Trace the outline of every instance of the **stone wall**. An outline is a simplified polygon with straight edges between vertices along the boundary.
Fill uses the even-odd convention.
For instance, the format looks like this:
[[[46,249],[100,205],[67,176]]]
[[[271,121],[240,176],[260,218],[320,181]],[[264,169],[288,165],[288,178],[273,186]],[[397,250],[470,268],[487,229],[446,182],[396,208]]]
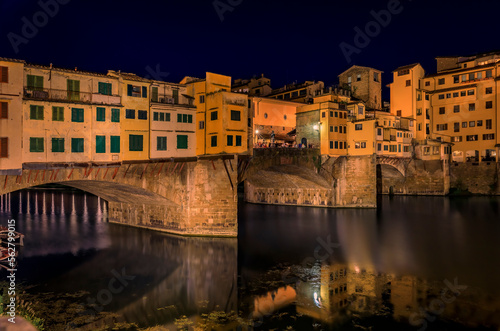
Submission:
[[[408,195],[446,195],[449,191],[449,175],[448,164],[440,160],[423,161],[421,160],[411,160],[404,175],[397,169],[389,165],[385,164],[378,165],[378,169],[377,173],[378,179],[378,193],[385,194]]]
[[[319,130],[314,130],[314,125],[320,122],[320,110],[311,110],[313,111],[301,112],[296,113],[296,140],[297,144],[301,143],[303,138],[306,138],[308,146],[310,145],[314,148],[319,148],[321,143],[320,138],[320,134]]]
[[[451,188],[462,192],[467,191],[473,194],[500,195],[500,189],[498,181],[500,170],[500,164],[495,162],[483,162],[479,163],[452,163],[450,166],[450,181]]]

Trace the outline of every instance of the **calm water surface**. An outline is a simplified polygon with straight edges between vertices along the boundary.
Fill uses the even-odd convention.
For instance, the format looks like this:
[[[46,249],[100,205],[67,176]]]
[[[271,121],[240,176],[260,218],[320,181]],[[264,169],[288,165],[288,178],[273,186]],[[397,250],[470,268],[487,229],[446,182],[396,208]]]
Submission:
[[[379,210],[322,209],[239,204],[239,239],[186,238],[106,223],[106,202],[78,191],[47,189],[11,193],[10,205],[4,200],[0,207],[0,224],[6,225],[8,217],[17,220],[17,230],[25,234],[25,246],[19,250],[17,280],[31,294],[57,302],[58,298],[67,299],[67,312],[73,311],[69,302],[84,308],[85,323],[72,323],[84,329],[93,329],[100,323],[134,323],[139,328],[161,325],[170,330],[191,323],[191,328],[204,321],[211,312],[238,312],[240,319],[223,317],[221,321],[229,321],[225,329],[237,329],[242,323],[253,323],[253,329],[340,330],[448,330],[475,329],[498,330],[500,326],[500,217],[500,199],[487,197],[459,198],[427,197],[383,197]],[[59,321],[55,328],[71,323],[72,317],[66,316]],[[5,279],[7,272],[2,268],[0,278]],[[97,318],[106,314],[113,313],[112,318]]]

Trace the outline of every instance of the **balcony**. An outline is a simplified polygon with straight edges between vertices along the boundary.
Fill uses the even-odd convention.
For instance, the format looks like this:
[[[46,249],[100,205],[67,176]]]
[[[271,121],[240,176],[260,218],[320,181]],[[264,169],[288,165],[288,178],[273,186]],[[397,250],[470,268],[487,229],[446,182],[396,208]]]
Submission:
[[[118,95],[111,95],[95,94],[88,92],[70,91],[66,90],[48,89],[32,88],[24,87],[24,98],[38,100],[51,101],[72,102],[77,103],[96,104],[121,105],[121,97]]]

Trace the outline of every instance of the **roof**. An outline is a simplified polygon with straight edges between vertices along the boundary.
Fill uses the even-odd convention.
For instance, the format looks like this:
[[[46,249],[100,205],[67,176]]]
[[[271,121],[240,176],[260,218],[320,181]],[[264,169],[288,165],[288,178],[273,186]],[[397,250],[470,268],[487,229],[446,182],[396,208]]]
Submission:
[[[370,67],[354,65],[352,66],[351,67],[340,74],[339,73],[338,77],[352,70],[357,68],[366,69],[374,70],[379,72],[383,73],[383,71]]]
[[[472,67],[466,68],[460,68],[445,70],[439,72],[434,74],[427,75],[423,78],[429,78],[444,75],[456,73],[460,73],[465,72],[478,70],[487,68],[492,67],[492,68],[496,66],[496,63],[492,63],[490,64],[480,65]]]
[[[23,63],[27,63],[23,60],[17,59],[8,58],[0,57],[0,61],[10,62]]]
[[[407,65],[399,67],[392,71],[392,72],[396,72],[401,70],[410,69],[411,69],[417,66],[418,65],[420,65],[420,63],[415,63],[413,64]]]
[[[93,72],[89,71],[79,70],[75,67],[74,69],[63,68],[59,67],[55,67],[51,65],[47,66],[48,65],[42,65],[23,62],[25,63],[25,68],[34,68],[38,69],[47,70],[57,71],[76,74],[89,75],[103,77],[109,77],[107,74],[103,73]]]
[[[107,74],[112,76],[115,75],[122,78],[127,80],[138,81],[148,83],[152,82],[151,81],[151,80],[144,78],[132,73],[127,73],[118,71],[118,72],[111,70],[109,70]]]

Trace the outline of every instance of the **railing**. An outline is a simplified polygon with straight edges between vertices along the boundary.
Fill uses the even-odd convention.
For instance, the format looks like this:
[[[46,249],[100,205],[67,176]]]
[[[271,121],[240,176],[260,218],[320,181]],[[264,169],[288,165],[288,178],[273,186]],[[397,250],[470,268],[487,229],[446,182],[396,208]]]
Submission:
[[[67,90],[47,89],[32,88],[24,87],[24,98],[34,99],[39,100],[49,100],[70,102],[83,103],[109,104],[118,105],[121,103],[121,97],[117,95],[112,95],[94,94],[89,92],[71,91]]]

